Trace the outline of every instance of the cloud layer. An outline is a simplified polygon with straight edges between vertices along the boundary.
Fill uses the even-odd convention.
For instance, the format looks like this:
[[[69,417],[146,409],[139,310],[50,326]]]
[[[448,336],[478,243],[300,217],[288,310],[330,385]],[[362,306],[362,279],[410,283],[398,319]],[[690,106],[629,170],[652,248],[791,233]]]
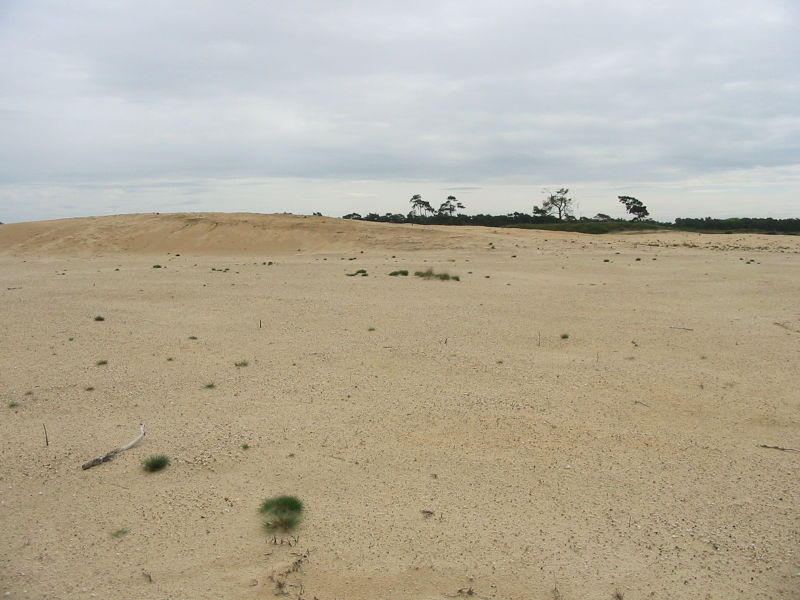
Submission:
[[[788,172],[795,183],[800,159],[800,35],[800,9],[794,0],[666,1],[404,1],[301,0],[290,3],[235,0],[224,3],[196,0],[62,3],[31,0],[0,4],[0,76],[4,82],[0,96],[0,209],[25,216],[19,190],[35,187],[57,215],[62,197],[82,188],[88,205],[77,204],[74,214],[92,214],[91,186],[127,187],[123,213],[137,211],[137,189],[169,182],[181,189],[206,189],[209,180],[296,181],[299,189],[359,180],[387,182],[387,189],[413,182],[456,187],[528,186],[532,194],[552,182],[591,189],[681,187],[700,180],[721,185],[737,199],[727,213],[765,214],[756,199],[734,185],[742,173]],[[380,206],[374,210],[397,210],[397,198]],[[328,202],[328,211],[349,212]],[[761,189],[776,184],[769,174]]]

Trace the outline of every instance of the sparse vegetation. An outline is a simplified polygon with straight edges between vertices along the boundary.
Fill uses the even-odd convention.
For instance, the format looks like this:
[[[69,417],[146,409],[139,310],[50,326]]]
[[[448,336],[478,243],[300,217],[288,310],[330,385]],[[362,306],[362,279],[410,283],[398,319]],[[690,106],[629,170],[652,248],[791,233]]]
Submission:
[[[8,408],[12,409],[15,408],[19,407],[19,403],[12,401],[7,404]]]
[[[247,367],[249,364],[250,363],[246,360],[243,360],[236,362],[233,364],[237,367]]]
[[[156,264],[151,267],[154,269],[161,269],[162,267],[162,265],[158,264]]]
[[[95,388],[93,386],[89,386],[85,388],[85,391],[90,392],[90,391],[94,391]]]
[[[97,367],[98,366],[103,366],[108,364],[108,360],[103,359],[96,362]]]
[[[390,271],[389,276],[395,276],[393,277],[400,276],[408,276],[409,272],[408,270],[397,270],[392,272],[391,273]]]
[[[189,336],[188,339],[191,340],[196,340],[199,338],[196,336]]]
[[[141,464],[143,469],[148,472],[155,472],[165,469],[170,463],[170,459],[164,455],[153,455],[143,460]]]
[[[376,328],[374,327],[369,327],[368,330],[369,331],[371,332],[376,330]]]
[[[290,531],[296,527],[302,521],[303,503],[297,497],[285,496],[277,496],[263,501],[259,508],[260,513],[267,515],[267,520],[264,521],[264,528],[270,531]]]
[[[460,276],[451,276],[448,272],[436,273],[430,268],[424,271],[417,271],[413,274],[416,276],[425,279],[437,279],[443,281],[453,280],[456,281],[460,281]]]
[[[206,386],[203,386],[207,389],[213,389],[216,387],[215,383],[211,382],[204,385]]]
[[[243,450],[248,450],[250,447],[250,445],[246,443],[245,443],[240,446],[240,448]]]
[[[346,275],[351,277],[358,276],[368,276],[368,272],[364,269],[360,269],[352,273],[347,273]]]
[[[562,338],[560,339],[568,339],[570,338],[570,334],[566,333],[562,333],[560,337]]]
[[[110,533],[111,537],[115,538],[119,538],[129,533],[129,530],[126,528],[120,528]]]
[[[105,317],[98,315],[99,316],[95,316],[94,319],[95,321],[100,322],[105,320]]]

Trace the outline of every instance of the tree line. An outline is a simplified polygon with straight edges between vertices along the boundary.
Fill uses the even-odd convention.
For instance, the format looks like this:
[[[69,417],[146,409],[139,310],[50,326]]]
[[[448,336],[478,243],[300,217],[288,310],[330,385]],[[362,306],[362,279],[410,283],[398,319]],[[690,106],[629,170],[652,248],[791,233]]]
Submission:
[[[658,222],[649,218],[649,210],[640,200],[631,196],[618,196],[618,200],[630,216],[630,220],[616,219],[604,213],[598,213],[594,216],[575,218],[574,213],[574,200],[570,197],[568,188],[562,188],[553,192],[546,190],[547,197],[540,206],[534,204],[531,213],[514,212],[501,215],[481,214],[469,215],[464,213],[465,205],[451,194],[436,208],[418,194],[413,195],[409,201],[411,209],[406,213],[390,213],[380,214],[371,212],[364,216],[354,212],[341,218],[379,222],[448,225],[469,225],[493,227],[533,227],[542,226],[546,228],[570,229],[592,233],[605,232],[621,228],[630,229],[639,223],[642,227],[721,232],[744,231],[776,233],[800,233],[800,219],[746,218],[678,218],[673,222]]]
[[[548,196],[541,206],[534,205],[531,214],[516,212],[500,215],[479,214],[469,215],[459,212],[467,207],[455,197],[451,195],[436,209],[418,193],[410,198],[411,209],[407,214],[397,213],[368,213],[365,217],[358,213],[348,213],[341,218],[379,222],[458,225],[474,225],[494,227],[512,225],[545,224],[555,224],[565,222],[590,221],[615,221],[610,216],[600,213],[591,218],[582,217],[577,219],[574,215],[574,200],[568,196],[569,188],[562,188],[554,192],[548,192]],[[632,216],[633,221],[645,220],[649,215],[647,208],[638,199],[621,195],[618,199]]]

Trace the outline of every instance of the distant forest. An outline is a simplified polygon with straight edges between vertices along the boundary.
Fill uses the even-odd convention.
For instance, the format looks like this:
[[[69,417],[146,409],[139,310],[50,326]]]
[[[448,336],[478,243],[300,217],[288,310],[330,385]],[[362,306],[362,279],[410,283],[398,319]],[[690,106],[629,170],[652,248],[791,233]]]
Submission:
[[[777,219],[769,218],[676,218],[674,222],[659,222],[648,218],[649,213],[645,205],[635,198],[624,196],[617,197],[632,216],[631,220],[615,219],[601,212],[593,217],[574,217],[573,212],[573,200],[567,196],[569,190],[565,188],[550,194],[541,206],[534,206],[531,213],[514,212],[502,215],[480,214],[470,215],[459,212],[467,208],[452,195],[436,209],[419,195],[415,195],[410,199],[411,209],[408,213],[369,213],[364,216],[357,213],[346,214],[341,218],[377,222],[464,226],[513,227],[573,231],[587,233],[604,233],[627,230],[664,229],[718,233],[746,232],[779,234],[800,234],[800,218]]]

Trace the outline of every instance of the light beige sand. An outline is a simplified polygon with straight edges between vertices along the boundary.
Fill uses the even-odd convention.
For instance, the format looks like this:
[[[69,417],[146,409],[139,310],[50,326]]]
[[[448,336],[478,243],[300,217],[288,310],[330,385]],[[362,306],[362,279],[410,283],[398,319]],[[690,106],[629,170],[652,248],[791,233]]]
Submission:
[[[0,592],[11,598],[271,598],[281,589],[292,599],[436,599],[465,597],[506,599],[715,598],[800,598],[798,453],[759,448],[758,443],[800,448],[800,238],[779,236],[707,236],[678,233],[598,237],[536,231],[396,226],[307,217],[209,214],[123,216],[0,226],[1,349]],[[264,497],[294,493],[307,504],[306,518],[293,537],[274,540],[261,529],[257,507]],[[134,438],[140,420],[149,428],[144,442],[103,465],[82,472],[80,464]],[[460,275],[459,283],[387,276],[391,270],[431,268]],[[138,463],[156,452],[173,458],[167,471],[145,475]],[[365,268],[369,277],[346,277]]]

